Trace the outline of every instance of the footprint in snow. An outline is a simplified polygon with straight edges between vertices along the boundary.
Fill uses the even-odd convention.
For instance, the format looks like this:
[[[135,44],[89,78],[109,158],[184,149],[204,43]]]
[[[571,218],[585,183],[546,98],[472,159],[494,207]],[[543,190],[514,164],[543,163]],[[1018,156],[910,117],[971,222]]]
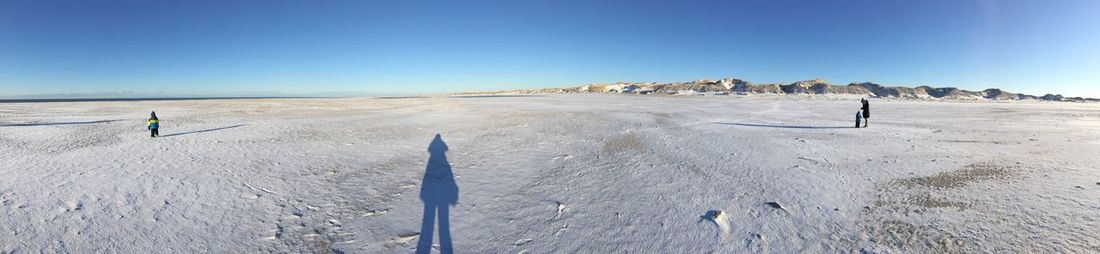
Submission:
[[[524,245],[528,243],[533,241],[533,239],[529,238],[524,238],[526,239],[521,239],[514,242],[514,245],[517,246]]]
[[[762,243],[763,239],[762,235],[758,233],[752,233],[750,232],[749,236],[744,239],[743,241],[745,245],[746,248],[753,248],[754,244],[756,245],[760,245]]]
[[[788,210],[787,210],[777,202],[766,202],[765,205],[778,211],[781,213],[788,215],[790,214]]]
[[[381,210],[373,210],[367,211],[367,212],[362,214],[361,217],[367,217],[380,216],[385,214],[388,213],[388,209],[383,209]]]
[[[397,234],[397,237],[390,240],[383,244],[383,245],[387,247],[402,246],[408,246],[410,242],[411,242],[419,238],[420,232],[413,232],[404,232]]]

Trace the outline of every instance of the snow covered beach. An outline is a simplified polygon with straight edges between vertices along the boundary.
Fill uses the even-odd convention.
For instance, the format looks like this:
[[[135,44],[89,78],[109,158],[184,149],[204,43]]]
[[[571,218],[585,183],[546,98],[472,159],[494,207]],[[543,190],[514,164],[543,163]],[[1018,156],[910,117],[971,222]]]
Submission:
[[[769,97],[658,97],[574,94],[570,95],[414,98],[292,99],[44,103],[0,103],[0,252],[302,252],[409,253],[418,248],[445,249],[447,235],[456,253],[565,253],[848,252],[1100,252],[1100,104],[1035,102],[979,103],[873,100],[869,129],[851,128],[858,101],[795,96]],[[144,119],[154,109],[162,121],[161,138],[149,139]],[[430,234],[431,246],[419,243]]]

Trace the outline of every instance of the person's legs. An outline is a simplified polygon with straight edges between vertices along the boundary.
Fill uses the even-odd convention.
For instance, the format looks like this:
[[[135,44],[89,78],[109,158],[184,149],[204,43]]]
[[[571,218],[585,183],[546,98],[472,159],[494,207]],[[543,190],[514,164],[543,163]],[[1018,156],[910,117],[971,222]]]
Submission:
[[[870,118],[864,118],[863,123],[864,121],[864,126],[863,126],[864,128],[868,127],[869,119]]]
[[[153,129],[152,131],[152,135],[155,137],[159,137],[159,129]]]
[[[156,130],[154,129],[150,129],[150,137],[155,137],[156,135]]]

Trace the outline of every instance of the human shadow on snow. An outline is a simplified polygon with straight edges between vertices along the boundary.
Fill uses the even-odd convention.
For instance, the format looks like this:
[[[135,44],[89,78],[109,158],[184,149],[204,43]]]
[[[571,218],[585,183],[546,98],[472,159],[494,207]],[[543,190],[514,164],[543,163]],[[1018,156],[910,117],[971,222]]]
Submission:
[[[245,125],[242,124],[238,124],[240,125],[237,125],[222,127],[210,129],[186,132],[176,133],[166,135],[158,136],[161,137],[169,137],[183,135],[200,133],[216,131],[227,129],[235,128],[240,127]]]
[[[420,197],[424,205],[423,219],[416,253],[430,253],[434,236],[435,222],[438,217],[438,229],[440,253],[453,253],[453,250],[449,218],[449,207],[457,204],[459,191],[451,166],[446,158],[447,146],[442,139],[440,134],[436,134],[428,147],[429,157],[421,185]]]
[[[733,125],[737,126],[754,127],[780,128],[791,129],[848,129],[855,128],[850,126],[846,127],[828,126],[804,126],[782,125],[776,125],[756,124],[734,123],[715,122],[714,124]]]

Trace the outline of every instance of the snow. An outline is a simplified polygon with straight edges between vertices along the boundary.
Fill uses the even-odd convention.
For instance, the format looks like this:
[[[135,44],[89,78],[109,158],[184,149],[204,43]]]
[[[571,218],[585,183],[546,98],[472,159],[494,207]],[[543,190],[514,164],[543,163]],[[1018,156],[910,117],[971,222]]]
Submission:
[[[585,94],[539,96],[317,99],[278,99],[0,104],[0,252],[299,252],[412,253],[419,247],[440,253],[449,234],[455,253],[633,252],[654,253],[856,252],[1100,252],[1100,122],[1100,105],[1038,102],[993,103],[872,99],[870,128],[850,128],[859,100],[798,96],[648,96]],[[143,125],[151,109],[162,119],[162,138],[149,138]],[[426,223],[425,209],[431,207],[441,221]]]

